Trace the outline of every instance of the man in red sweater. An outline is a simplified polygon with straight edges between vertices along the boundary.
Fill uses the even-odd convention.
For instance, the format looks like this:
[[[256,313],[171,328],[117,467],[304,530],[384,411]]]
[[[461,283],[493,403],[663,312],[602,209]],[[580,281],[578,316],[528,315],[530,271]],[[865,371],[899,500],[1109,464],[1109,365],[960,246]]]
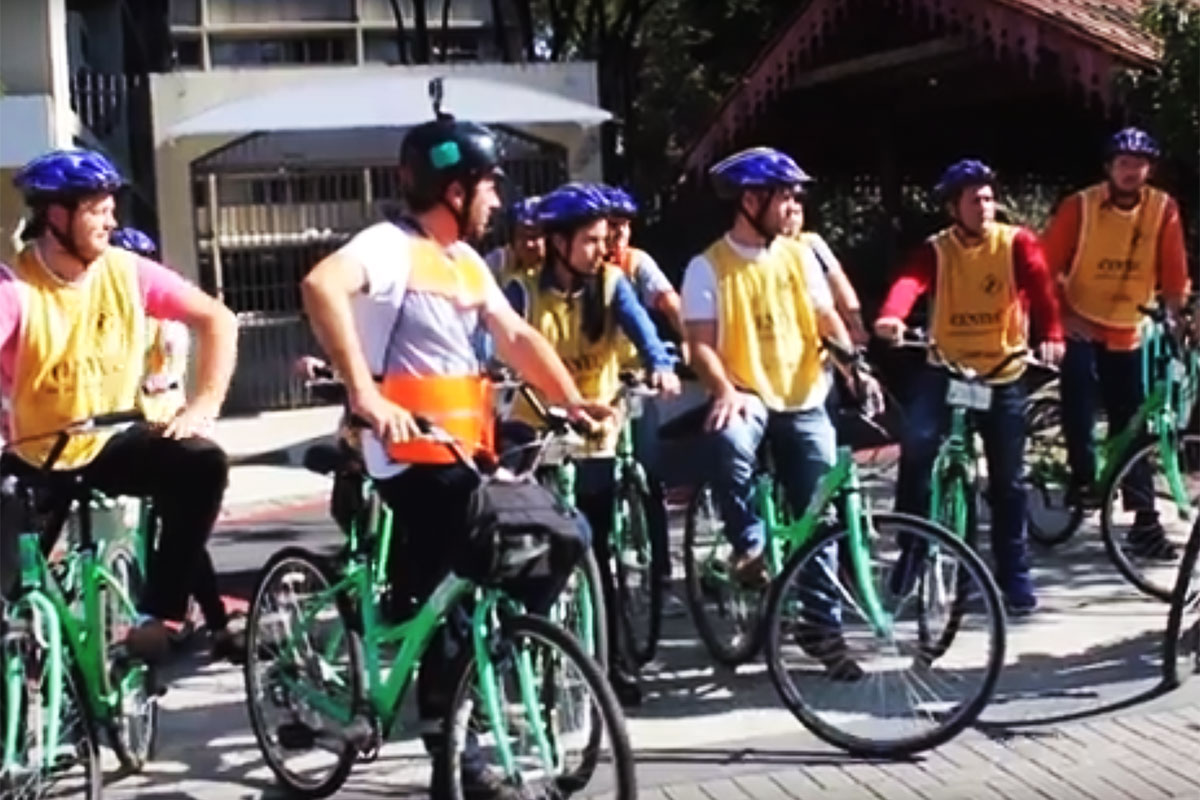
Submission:
[[[1056,300],[1037,235],[1025,229],[995,222],[994,173],[979,161],[965,160],[948,167],[934,191],[952,219],[952,225],[929,238],[904,262],[875,323],[876,334],[887,340],[898,341],[906,328],[904,321],[920,296],[930,292],[930,362],[915,378],[902,440],[896,509],[920,516],[929,515],[931,469],[947,419],[945,399],[949,377],[937,364],[944,362],[988,375],[1013,353],[1027,349],[1027,306],[1032,312],[1033,329],[1043,360],[1056,363],[1062,355],[1062,336]],[[992,379],[992,406],[977,420],[987,457],[992,520],[991,536],[996,576],[1011,615],[1031,614],[1037,604],[1027,558],[1025,535],[1026,492],[1021,477],[1025,441],[1023,359],[1015,359]],[[908,550],[893,576],[893,591],[906,589],[921,554]]]
[[[1061,378],[1063,424],[1072,476],[1071,499],[1087,508],[1098,505],[1093,428],[1095,420],[1097,388],[1108,418],[1110,431],[1119,431],[1130,422],[1144,398],[1139,326],[1144,319],[1139,307],[1152,304],[1157,287],[1171,312],[1178,312],[1188,295],[1187,261],[1178,205],[1170,196],[1146,183],[1159,147],[1148,134],[1133,127],[1115,133],[1108,143],[1106,180],[1068,197],[1057,210],[1042,238],[1050,271],[1062,288],[1064,321],[1068,336]],[[1145,461],[1131,473],[1123,488],[1125,508],[1136,512],[1127,536],[1132,550],[1142,557],[1173,561],[1178,551],[1167,538],[1154,508],[1153,478]]]

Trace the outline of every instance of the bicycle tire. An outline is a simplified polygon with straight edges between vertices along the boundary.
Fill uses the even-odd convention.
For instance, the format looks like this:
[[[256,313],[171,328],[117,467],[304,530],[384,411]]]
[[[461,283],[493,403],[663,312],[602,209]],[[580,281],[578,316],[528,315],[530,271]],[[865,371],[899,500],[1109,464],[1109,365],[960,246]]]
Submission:
[[[601,573],[593,548],[589,547],[585,549],[575,570],[583,574],[587,583],[593,611],[594,656],[599,664],[607,668],[610,657],[610,644],[608,640],[607,610],[605,600]]]
[[[1184,550],[1173,591],[1163,643],[1163,685],[1168,688],[1177,688],[1195,674],[1200,674],[1200,519],[1194,526]],[[1185,662],[1189,655],[1191,664]]]
[[[642,666],[654,658],[661,632],[664,587],[658,577],[662,557],[650,534],[646,505],[649,496],[631,482],[624,482],[618,490],[616,500],[618,506],[626,509],[625,547],[623,552],[612,554],[617,566],[614,572],[617,582],[615,594],[618,618],[621,624],[625,654],[631,656],[636,665]],[[643,579],[647,593],[646,616],[644,630],[645,636],[640,638],[632,594],[636,590],[630,587],[630,569],[626,555],[645,556]]]
[[[1043,395],[1031,398],[1026,407],[1025,418],[1027,430],[1026,455],[1026,464],[1033,462],[1034,466],[1043,463],[1031,453],[1037,448],[1043,447],[1044,443],[1038,436],[1058,425],[1061,439],[1061,402],[1057,396]],[[1070,506],[1065,519],[1054,525],[1040,519],[1033,513],[1031,504],[1027,504],[1026,518],[1028,534],[1031,540],[1044,547],[1055,547],[1068,541],[1080,527],[1085,515],[1083,508],[1077,504]],[[1039,484],[1045,482],[1031,475],[1026,478],[1029,494],[1048,493],[1047,487]],[[1062,488],[1065,508],[1065,485]]]
[[[302,548],[288,547],[278,552],[267,561],[258,576],[247,618],[247,655],[243,670],[248,714],[259,749],[276,779],[293,795],[314,800],[327,797],[338,791],[344,783],[358,757],[358,748],[350,740],[344,740],[336,762],[325,778],[311,782],[303,782],[276,757],[269,741],[270,734],[256,699],[259,695],[259,679],[255,670],[260,655],[268,645],[260,641],[260,624],[264,611],[265,591],[276,572],[288,563],[301,564],[322,580],[326,590],[336,584],[338,578],[324,559]],[[337,598],[336,609],[346,636],[348,664],[346,679],[352,708],[361,707],[363,700],[362,676],[363,664],[360,638],[347,619],[344,598]]]
[[[75,664],[64,663],[62,677],[63,682],[61,703],[64,710],[74,708],[79,715],[77,737],[74,742],[74,750],[85,772],[81,779],[82,796],[74,786],[57,793],[48,793],[45,786],[38,786],[29,792],[23,791],[15,781],[20,777],[43,773],[43,767],[21,771],[17,774],[0,774],[0,794],[7,800],[47,800],[60,798],[74,800],[81,796],[88,800],[101,800],[103,789],[103,775],[98,735],[90,707],[82,693],[83,679]],[[6,637],[5,661],[10,657],[21,660],[23,674],[27,673],[30,652],[43,649],[32,632],[14,633],[10,630]],[[21,680],[21,696],[16,700],[24,710],[30,702],[29,681]],[[4,718],[0,718],[0,747],[3,747]],[[6,687],[0,685],[0,697],[7,697]],[[38,683],[40,699],[42,683]],[[24,752],[26,748],[20,747],[17,752]]]
[[[956,556],[975,577],[982,592],[993,644],[977,691],[969,702],[959,705],[948,719],[929,733],[895,741],[854,736],[824,721],[809,707],[789,676],[784,661],[783,647],[784,617],[788,589],[813,555],[837,539],[849,535],[844,525],[813,538],[794,553],[780,576],[772,584],[765,628],[766,659],[771,680],[782,702],[805,728],[823,741],[857,756],[897,758],[909,756],[944,744],[974,722],[989,702],[1004,663],[1006,624],[999,591],[985,565],[974,551],[942,528],[924,519],[901,513],[877,513],[870,518],[875,525],[894,523],[936,541],[939,548],[945,548]]]
[[[132,605],[116,609],[120,601],[116,593],[101,586],[103,597],[100,605],[106,652],[104,660],[109,688],[117,693],[121,703],[114,718],[103,723],[108,741],[124,770],[135,773],[142,772],[147,761],[154,759],[159,729],[159,714],[155,671],[151,665],[127,662],[124,658],[115,658],[108,650],[114,646],[117,637],[110,627],[115,621],[112,616],[124,616],[126,624],[132,626],[136,620],[136,613]],[[141,571],[135,555],[127,545],[119,544],[105,550],[104,565],[125,591],[131,601],[140,594],[143,581]],[[141,695],[143,699],[134,701],[138,714],[125,714],[123,687],[130,679],[138,686],[133,697]],[[140,676],[131,678],[124,672],[128,669],[137,670]],[[144,724],[135,727],[133,720],[144,718]]]
[[[763,610],[767,594],[764,590],[755,604],[754,619],[740,629],[743,638],[733,643],[724,640],[717,632],[706,611],[707,594],[720,590],[720,583],[728,582],[728,578],[707,574],[697,560],[705,555],[699,552],[697,516],[702,512],[702,506],[708,505],[715,517],[716,511],[712,504],[710,487],[701,484],[694,493],[687,510],[683,546],[686,598],[697,631],[711,657],[719,664],[733,668],[749,661],[758,653],[762,643]]]
[[[951,465],[941,478],[943,485],[941,496],[944,500],[943,509],[934,521],[955,535],[966,545],[974,551],[978,538],[977,515],[977,497],[966,471],[960,464]],[[960,628],[966,610],[968,585],[963,581],[955,581],[954,596],[945,625],[935,638],[931,634],[928,622],[928,590],[944,590],[945,587],[934,587],[927,571],[921,575],[917,598],[919,619],[918,628],[921,643],[931,661],[941,657],[951,646]]]
[[[586,760],[575,771],[555,777],[554,797],[569,797],[585,787],[593,776],[595,768],[603,759],[600,740],[607,730],[609,746],[608,760],[613,764],[616,786],[605,788],[603,796],[624,800],[632,800],[637,797],[635,762],[619,703],[598,664],[586,654],[577,640],[566,631],[541,617],[521,615],[501,618],[499,630],[501,642],[524,637],[535,639],[559,651],[559,657],[571,661],[585,682],[598,710],[603,728],[592,728],[588,740]],[[467,652],[456,662],[454,683],[455,689],[442,726],[450,800],[466,800],[461,782],[463,749],[458,746],[459,719],[470,719],[472,714],[460,712],[477,681],[473,680],[475,653]],[[492,649],[497,650],[500,643],[494,643]],[[558,685],[551,679],[547,685]]]
[[[1113,510],[1119,501],[1122,479],[1132,468],[1135,463],[1148,455],[1154,456],[1158,449],[1158,440],[1147,435],[1139,440],[1120,462],[1114,471],[1112,480],[1106,485],[1100,517],[1101,534],[1107,554],[1122,576],[1142,593],[1166,603],[1171,603],[1175,581],[1158,583],[1143,574],[1118,540],[1118,533],[1113,521]],[[1180,435],[1174,456],[1184,449],[1200,449],[1200,434],[1189,434]]]

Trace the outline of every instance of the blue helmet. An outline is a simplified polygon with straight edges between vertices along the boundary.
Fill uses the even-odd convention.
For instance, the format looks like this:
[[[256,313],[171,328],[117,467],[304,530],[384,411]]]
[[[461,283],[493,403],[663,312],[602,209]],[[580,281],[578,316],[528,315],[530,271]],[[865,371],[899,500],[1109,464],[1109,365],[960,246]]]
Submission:
[[[145,233],[135,228],[126,227],[114,230],[110,235],[110,244],[123,249],[151,258],[157,257],[158,247],[151,237]]]
[[[1110,139],[1106,148],[1106,158],[1111,159],[1118,155],[1123,154],[1141,156],[1151,159],[1156,159],[1161,154],[1158,145],[1152,137],[1143,130],[1133,127],[1127,127],[1114,134]]]
[[[531,196],[515,201],[509,209],[510,222],[514,226],[528,226],[532,227],[538,225],[538,208],[542,198],[538,196]]]
[[[53,201],[73,201],[90,195],[114,193],[124,185],[125,181],[119,172],[105,156],[95,151],[81,150],[54,150],[32,160],[19,171],[13,180],[13,184],[23,195],[27,203],[31,205]]]
[[[958,196],[960,191],[969,186],[990,184],[994,182],[996,177],[992,169],[982,162],[974,159],[963,159],[952,164],[945,170],[933,190],[935,197],[943,202],[949,201]]]
[[[812,182],[812,178],[800,168],[792,158],[774,148],[756,147],[733,154],[710,168],[709,175],[718,196],[729,199],[737,198],[742,192],[753,189],[789,189],[798,193],[803,190],[804,184]]]
[[[583,223],[608,217],[611,207],[607,194],[595,185],[580,183],[568,183],[558,188],[545,196],[538,205],[537,214],[537,223],[546,229],[568,229],[577,227]]]
[[[639,209],[635,200],[628,192],[621,188],[608,186],[604,187],[610,203],[610,216],[622,219],[633,219],[637,217]]]

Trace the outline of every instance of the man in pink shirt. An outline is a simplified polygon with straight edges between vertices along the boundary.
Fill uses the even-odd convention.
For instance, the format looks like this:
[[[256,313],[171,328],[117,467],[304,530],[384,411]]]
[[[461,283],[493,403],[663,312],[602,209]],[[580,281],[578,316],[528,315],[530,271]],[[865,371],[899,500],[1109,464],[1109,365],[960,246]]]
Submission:
[[[0,467],[4,475],[29,476],[44,462],[49,445],[45,435],[80,419],[135,408],[143,370],[145,318],[179,320],[190,327],[198,345],[197,392],[175,417],[160,427],[138,426],[120,432],[74,437],[54,469],[59,474],[76,474],[105,494],[150,497],[160,514],[162,531],[139,605],[140,618],[126,640],[131,653],[153,661],[165,655],[170,639],[163,621],[183,619],[192,582],[188,573],[201,556],[220,509],[229,473],[226,455],[206,437],[224,400],[236,358],[236,319],[225,306],[159,263],[109,245],[114,223],[114,195],[125,181],[102,154],[85,150],[61,150],[40,156],[21,169],[14,181],[32,214],[23,234],[26,244],[12,265],[0,272],[0,389],[8,408],[8,442]],[[11,565],[15,543],[7,529],[0,539],[0,562]]]

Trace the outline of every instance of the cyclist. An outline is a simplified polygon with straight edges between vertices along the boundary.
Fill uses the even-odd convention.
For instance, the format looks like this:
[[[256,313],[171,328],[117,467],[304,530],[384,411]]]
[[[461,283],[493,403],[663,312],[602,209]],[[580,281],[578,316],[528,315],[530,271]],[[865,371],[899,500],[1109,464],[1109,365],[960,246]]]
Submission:
[[[147,317],[146,322],[148,348],[139,401],[147,420],[156,424],[167,424],[186,404],[184,385],[190,341],[188,327],[180,321]],[[234,630],[219,591],[217,575],[209,553],[204,549],[190,573],[194,583],[192,594],[199,606],[211,639],[211,654],[214,659],[239,660],[244,652],[244,631],[238,614],[238,630]],[[151,260],[158,261],[158,247],[150,236],[135,228],[125,227],[114,230],[110,236],[110,244]]]
[[[31,473],[42,463],[54,441],[36,437],[92,415],[134,408],[143,376],[146,317],[181,320],[196,334],[198,345],[198,391],[163,427],[137,426],[115,434],[104,433],[73,437],[55,468],[62,473],[80,473],[90,484],[110,495],[150,497],[163,522],[159,545],[150,561],[147,587],[139,603],[140,618],[128,635],[129,650],[151,661],[165,656],[170,639],[164,620],[183,620],[192,584],[189,573],[201,557],[220,509],[228,474],[227,458],[221,448],[207,438],[227,391],[236,356],[237,323],[229,309],[170,270],[149,259],[109,245],[114,222],[115,194],[125,181],[104,155],[88,150],[55,150],[32,160],[13,179],[32,214],[22,236],[27,241],[12,267],[0,277],[0,382],[10,410],[11,451],[3,459],[4,473]]]
[[[391,556],[392,614],[404,614],[407,600],[426,598],[450,567],[450,558],[467,534],[466,507],[478,480],[474,471],[456,463],[444,446],[421,437],[415,417],[431,418],[470,448],[488,449],[493,415],[473,342],[481,324],[493,336],[498,354],[554,403],[570,408],[572,414],[604,420],[610,413],[606,406],[585,401],[551,345],[513,311],[481,257],[465,241],[483,235],[492,212],[500,205],[495,182],[500,171],[497,140],[489,129],[439,112],[436,119],[410,129],[400,151],[401,186],[411,215],[373,224],[314,267],[301,283],[302,297],[319,341],[345,383],[351,410],[371,425],[362,442],[364,464],[403,530],[394,536]],[[417,693],[425,745],[434,762],[432,794],[440,798],[446,791],[448,761],[438,732],[454,687],[447,685],[454,645],[444,626],[420,666]],[[514,797],[519,796],[468,752],[462,779],[470,797]]]
[[[817,233],[804,230],[804,208],[802,203],[796,203],[796,213],[790,219],[785,235],[796,239],[818,263],[821,275],[848,330],[855,345],[865,346],[871,336],[863,321],[859,297],[842,266],[825,240]]]
[[[1026,302],[1030,305],[1033,331],[1043,362],[1058,363],[1063,347],[1057,304],[1037,236],[1025,229],[995,222],[994,172],[978,160],[962,160],[946,168],[933,193],[944,204],[952,224],[929,238],[904,262],[875,322],[875,331],[884,340],[897,341],[905,330],[904,320],[921,294],[931,293],[931,361],[940,358],[982,374],[992,371],[1008,354],[1027,348]],[[981,415],[980,426],[987,462],[993,523],[991,538],[998,582],[1011,614],[1030,614],[1038,605],[1027,558],[1025,519],[1026,492],[1021,478],[1025,436],[1024,409],[1026,392],[1022,379],[1026,363],[1018,358],[992,379],[992,407]],[[945,422],[946,372],[932,364],[916,376],[901,441],[901,456],[897,489],[897,510],[921,516],[928,515],[930,474]],[[893,589],[904,587],[919,554],[906,549],[894,574]]]
[[[736,581],[761,588],[768,582],[763,523],[755,514],[752,498],[756,452],[766,436],[791,508],[805,509],[820,479],[835,461],[835,433],[824,404],[829,385],[823,362],[821,336],[850,349],[849,334],[797,242],[783,235],[810,178],[788,155],[770,148],[760,147],[735,153],[708,171],[718,196],[734,205],[733,222],[728,232],[687,265],[682,294],[693,366],[713,398],[705,424],[715,445],[712,484],[727,538],[733,547],[729,570]],[[797,637],[804,648],[823,662],[831,678],[858,681],[863,670],[847,657],[836,596],[831,586],[818,594],[828,602],[806,604],[806,625]],[[836,546],[826,554],[828,568],[836,571]],[[877,397],[878,385],[864,376],[864,389]],[[828,577],[816,573],[811,579],[819,586],[828,586]]]
[[[618,268],[604,263],[609,199],[600,187],[570,183],[548,194],[539,205],[538,222],[547,235],[547,258],[538,276],[510,283],[505,292],[513,306],[550,341],[567,366],[584,396],[597,402],[611,402],[619,390],[622,334],[634,343],[653,384],[668,394],[679,393],[679,381],[673,370],[674,365],[629,282]],[[615,425],[588,456],[580,461],[577,482],[577,505],[589,521],[609,609],[615,609],[614,579],[610,566],[609,539],[614,508],[613,461],[616,429]],[[641,692],[632,674],[634,661],[620,650],[614,614],[609,614],[609,641],[615,645],[610,664],[610,682],[624,704],[640,704]],[[513,416],[528,422],[537,423],[519,403]]]
[[[532,196],[516,201],[509,210],[511,237],[510,244],[494,249],[484,258],[499,284],[503,286],[513,278],[536,273],[540,268],[544,258],[544,239],[536,220],[536,213],[540,197]]]
[[[1189,287],[1186,253],[1178,205],[1169,195],[1146,184],[1159,150],[1153,139],[1140,129],[1126,128],[1113,135],[1107,145],[1106,180],[1068,197],[1057,209],[1043,237],[1050,270],[1062,287],[1064,322],[1068,338],[1060,382],[1065,434],[1071,471],[1071,499],[1087,507],[1097,507],[1100,499],[1094,482],[1095,456],[1093,437],[1097,389],[1112,431],[1119,431],[1131,420],[1144,398],[1139,329],[1143,319],[1138,307],[1151,304],[1159,287],[1170,310],[1177,313],[1186,301]],[[1137,513],[1127,538],[1138,553],[1149,558],[1175,559],[1175,548],[1167,539],[1153,507]],[[1152,497],[1150,471],[1140,470],[1131,478],[1127,502]]]

